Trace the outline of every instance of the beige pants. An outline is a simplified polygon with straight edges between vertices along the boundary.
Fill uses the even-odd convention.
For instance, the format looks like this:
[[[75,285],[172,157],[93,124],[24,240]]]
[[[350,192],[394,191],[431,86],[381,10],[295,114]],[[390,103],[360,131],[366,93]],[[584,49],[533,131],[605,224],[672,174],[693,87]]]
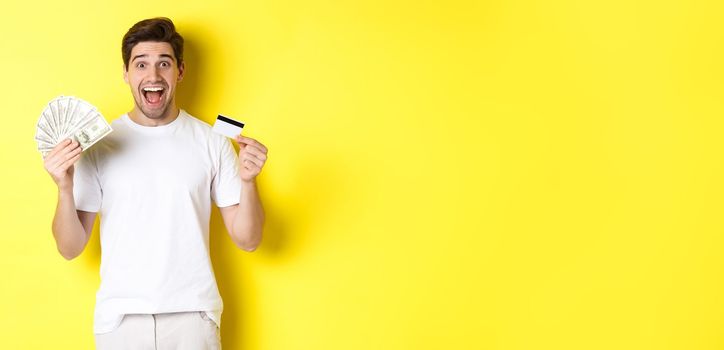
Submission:
[[[109,333],[95,335],[96,350],[221,350],[220,330],[204,311],[199,312],[188,312],[153,314],[131,314],[125,315],[121,323],[116,329]]]

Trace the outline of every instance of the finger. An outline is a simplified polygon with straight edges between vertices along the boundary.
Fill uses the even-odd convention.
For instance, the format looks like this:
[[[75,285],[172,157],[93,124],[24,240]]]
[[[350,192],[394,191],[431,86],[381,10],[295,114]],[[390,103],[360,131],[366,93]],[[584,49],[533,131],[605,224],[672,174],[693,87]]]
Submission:
[[[77,154],[69,159],[62,163],[58,170],[64,173],[71,167],[80,159],[81,155],[82,154]]]
[[[81,147],[79,143],[75,141],[70,141],[72,142],[68,143],[63,147],[58,150],[53,156],[54,158],[58,158],[68,153],[76,150]]]
[[[80,159],[81,155],[82,154],[77,154],[64,162],[58,167],[57,171],[61,173],[65,173],[68,169],[68,168],[72,166]]]
[[[46,157],[45,162],[46,168],[51,169],[55,168],[69,158],[73,156],[72,152],[80,152],[81,147],[78,142],[73,141],[61,149],[51,156]]]
[[[55,154],[59,152],[60,150],[64,148],[71,143],[71,139],[65,139],[58,144],[50,151],[46,157],[46,158],[50,158],[51,157]]]
[[[268,158],[267,157],[265,153],[264,153],[258,148],[252,145],[249,146],[244,148],[243,152],[251,154],[257,158],[264,161]]]
[[[261,168],[255,165],[254,163],[250,162],[245,162],[244,168],[249,171],[256,175],[260,172]]]
[[[260,172],[262,167],[255,163],[251,161],[248,161],[244,162],[244,167],[248,170],[254,172],[258,174]]]
[[[265,164],[265,159],[261,159],[257,156],[253,154],[249,153],[245,153],[242,155],[242,159],[248,159],[256,164],[261,167]],[[267,157],[265,156],[264,156],[265,158]]]
[[[242,156],[242,161],[243,163],[248,162],[250,162],[258,166],[259,167],[263,166],[263,161],[251,155],[246,155]]]
[[[81,147],[78,147],[66,153],[57,154],[56,158],[56,162],[52,168],[56,171],[60,171],[64,164],[73,159],[80,156],[82,151]]]
[[[257,146],[263,153],[267,153],[267,148],[262,144],[256,140],[251,138],[240,135],[238,135],[236,139],[239,142],[244,144]]]

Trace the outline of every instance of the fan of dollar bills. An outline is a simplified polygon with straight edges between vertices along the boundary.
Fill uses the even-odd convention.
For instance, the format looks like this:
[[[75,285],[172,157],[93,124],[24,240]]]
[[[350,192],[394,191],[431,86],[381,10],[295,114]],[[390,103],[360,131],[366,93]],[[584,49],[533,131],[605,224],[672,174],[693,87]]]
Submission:
[[[70,96],[59,96],[48,103],[46,107],[41,114],[37,124],[37,129],[35,137],[40,152],[44,158],[58,143],[68,138],[78,141],[83,151],[110,133],[112,129],[100,112],[91,104],[81,99]]]

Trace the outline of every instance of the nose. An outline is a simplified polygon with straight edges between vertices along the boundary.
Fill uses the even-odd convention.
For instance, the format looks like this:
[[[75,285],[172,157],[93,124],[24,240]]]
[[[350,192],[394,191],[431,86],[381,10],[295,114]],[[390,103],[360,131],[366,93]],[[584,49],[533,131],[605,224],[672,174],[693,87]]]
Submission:
[[[154,80],[154,81],[158,80],[158,77],[160,77],[159,71],[157,67],[155,65],[151,67],[150,75]]]

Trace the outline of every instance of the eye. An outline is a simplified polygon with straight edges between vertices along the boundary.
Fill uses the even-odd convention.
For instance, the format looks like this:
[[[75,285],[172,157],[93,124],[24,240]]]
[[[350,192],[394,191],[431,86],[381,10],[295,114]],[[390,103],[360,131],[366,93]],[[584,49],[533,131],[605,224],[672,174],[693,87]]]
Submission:
[[[135,66],[140,69],[141,69],[145,68],[145,63],[139,63]]]
[[[161,62],[160,65],[161,67],[165,68],[169,67],[169,63],[164,61],[165,62]]]

